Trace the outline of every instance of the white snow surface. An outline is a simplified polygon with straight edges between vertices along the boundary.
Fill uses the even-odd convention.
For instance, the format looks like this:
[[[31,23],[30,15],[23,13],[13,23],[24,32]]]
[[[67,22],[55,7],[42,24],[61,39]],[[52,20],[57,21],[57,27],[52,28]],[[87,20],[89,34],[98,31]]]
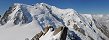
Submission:
[[[47,25],[51,25],[55,28],[58,28],[60,26],[64,26],[68,27],[69,30],[75,32],[75,34],[78,34],[76,35],[82,39],[80,40],[91,40],[88,36],[92,37],[94,40],[102,40],[100,37],[100,36],[107,40],[109,39],[109,38],[102,33],[96,26],[93,20],[93,18],[91,14],[80,14],[75,11],[76,10],[70,9],[60,9],[54,6],[51,6],[47,4],[43,3],[38,3],[34,5],[29,5],[17,3],[13,4],[17,7],[15,7],[16,9],[9,15],[10,17],[9,21],[5,24],[4,25],[0,25],[0,40],[25,40],[25,38],[29,38],[29,40],[31,40],[35,35],[41,31],[43,31],[43,27],[44,29]],[[19,13],[23,14],[20,16],[21,18],[24,13],[28,18],[30,21],[28,23],[24,24],[23,25],[20,21],[20,23],[16,25],[13,23],[14,21],[15,16],[18,12],[18,10],[22,10],[23,11]],[[43,40],[52,40],[59,39],[60,31],[57,35],[53,36],[53,32],[55,31],[51,32],[50,28],[49,30],[45,35],[41,36],[42,37],[38,39]],[[82,33],[75,30],[74,29],[74,24],[75,24],[79,27],[77,28],[81,28],[85,31],[85,35],[82,34]],[[98,17],[102,17],[102,15],[101,15]],[[67,38],[66,40],[68,40]]]

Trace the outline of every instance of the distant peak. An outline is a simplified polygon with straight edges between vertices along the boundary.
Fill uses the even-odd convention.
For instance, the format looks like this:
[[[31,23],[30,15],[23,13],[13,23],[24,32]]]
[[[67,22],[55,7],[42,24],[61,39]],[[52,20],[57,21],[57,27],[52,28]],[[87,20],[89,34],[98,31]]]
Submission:
[[[49,4],[44,3],[40,3],[40,4],[47,5]]]
[[[25,6],[32,6],[30,5],[29,5],[21,3],[15,3],[12,5],[17,6],[22,6],[20,5]]]
[[[43,6],[51,6],[49,4],[43,3],[38,3],[33,6],[40,6],[38,5]]]
[[[14,3],[14,5],[20,4],[22,3]]]

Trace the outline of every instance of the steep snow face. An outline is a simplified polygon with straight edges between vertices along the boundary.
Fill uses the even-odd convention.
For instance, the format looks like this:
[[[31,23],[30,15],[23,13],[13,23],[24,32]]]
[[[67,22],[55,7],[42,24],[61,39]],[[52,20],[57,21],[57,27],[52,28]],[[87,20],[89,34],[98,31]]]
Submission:
[[[12,7],[11,6],[7,12],[6,10],[6,13],[1,17],[0,22],[1,26],[0,24],[0,40],[29,40],[27,39],[32,40],[37,40],[35,39],[44,40],[64,40],[62,39],[67,40],[108,40],[109,38],[109,29],[108,24],[105,25],[104,23],[108,23],[107,22],[108,20],[108,16],[105,20],[107,21],[104,22],[104,20],[102,20],[103,19],[103,15],[97,15],[99,16],[88,14],[78,14],[75,10],[71,9],[60,9],[54,6],[51,6],[47,4],[43,3],[38,3],[34,5],[30,5],[15,3]],[[101,20],[103,21],[101,23]],[[102,27],[101,25],[102,24]],[[108,29],[105,29],[106,28]]]
[[[104,33],[104,35],[106,35],[109,39],[109,34],[108,36],[109,32],[109,26],[108,28],[109,24],[109,20],[108,22],[109,18],[109,15],[93,15],[93,18],[95,22],[96,27],[100,30],[102,30],[100,31]]]

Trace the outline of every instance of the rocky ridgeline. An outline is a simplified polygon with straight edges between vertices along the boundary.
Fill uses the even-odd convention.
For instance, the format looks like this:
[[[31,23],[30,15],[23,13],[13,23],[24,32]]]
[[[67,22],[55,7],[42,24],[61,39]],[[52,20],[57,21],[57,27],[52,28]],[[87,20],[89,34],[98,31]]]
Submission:
[[[98,15],[84,14],[80,14],[75,11],[76,10],[70,9],[61,9],[54,6],[51,6],[47,4],[43,3],[39,3],[34,5],[30,5],[22,4],[17,3],[17,4],[12,5],[14,6],[9,7],[9,11],[8,9],[3,16],[0,16],[0,24],[1,24],[0,26],[5,26],[5,24],[9,24],[13,26],[19,25],[19,27],[23,25],[24,26],[29,27],[25,25],[30,25],[30,23],[33,27],[32,23],[33,24],[35,25],[34,29],[36,27],[41,29],[40,33],[39,31],[38,33],[36,29],[36,35],[33,35],[35,36],[30,39],[33,40],[40,40],[44,39],[48,40],[45,38],[49,37],[50,40],[108,40],[109,38],[109,16],[107,15]],[[31,40],[28,38],[24,39],[27,40]],[[46,26],[46,25],[50,25],[51,26]]]

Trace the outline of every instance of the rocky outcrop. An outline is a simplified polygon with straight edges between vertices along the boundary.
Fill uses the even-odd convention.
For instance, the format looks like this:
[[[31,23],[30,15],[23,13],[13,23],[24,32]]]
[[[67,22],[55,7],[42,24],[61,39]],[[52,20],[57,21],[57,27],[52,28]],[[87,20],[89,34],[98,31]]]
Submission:
[[[60,36],[60,40],[66,40],[68,28],[66,27],[61,26],[55,29],[54,30],[53,36],[54,35],[55,36],[57,34],[61,31],[61,35],[58,36]],[[42,31],[34,36],[31,40],[39,40],[39,39],[41,36],[46,34],[50,28],[54,28],[52,26],[48,26],[44,28],[44,32],[42,32]]]
[[[55,35],[61,31],[62,31],[64,27],[62,26],[60,27],[55,29],[54,33],[52,34]]]
[[[53,28],[54,30],[53,26],[48,26],[44,28],[44,35],[47,33],[50,28]]]
[[[2,27],[6,32],[3,32],[4,33],[8,33],[8,31],[10,32],[10,30],[13,32],[17,32],[16,31],[12,31],[13,29],[16,30],[16,28],[18,28],[17,30],[20,30],[20,26],[21,27],[25,28],[23,29],[27,31],[25,32],[30,35],[29,36],[30,36],[34,35],[34,37],[30,40],[38,40],[42,39],[46,40],[44,39],[48,40],[46,39],[53,40],[69,40],[67,39],[72,40],[108,40],[109,38],[109,15],[105,17],[103,15],[103,19],[102,17],[101,19],[102,15],[98,16],[97,17],[99,18],[94,17],[93,18],[91,14],[78,14],[75,10],[71,9],[60,9],[54,6],[51,6],[44,3],[40,3],[40,4],[31,5],[21,4],[15,4],[14,6],[10,7],[0,19],[0,22],[1,26],[0,24],[1,30],[2,30]],[[27,32],[28,28],[30,33],[31,32],[33,34],[27,33],[28,31]],[[22,36],[28,36],[29,35],[21,35]],[[51,26],[45,26],[47,25],[53,25]],[[27,37],[25,40],[29,40]],[[9,30],[7,31],[8,28],[11,29]],[[24,34],[26,33],[22,33],[20,34]],[[37,33],[36,35],[35,32]],[[22,26],[26,26],[24,27]],[[35,31],[39,31],[37,32]],[[9,24],[9,27],[8,26]],[[2,32],[2,31],[1,31],[0,32]]]
[[[39,40],[39,39],[41,36],[46,34],[51,27],[52,29],[52,26],[48,26],[44,28],[44,32],[42,32],[42,31],[34,36],[31,40]]]
[[[66,27],[64,27],[61,34],[60,40],[66,40],[68,28]]]
[[[84,35],[86,35],[84,30],[81,28],[79,28],[75,23],[74,26],[73,26],[75,30],[83,34]]]
[[[31,40],[39,40],[39,38],[44,34],[41,30],[41,32],[35,35]]]

